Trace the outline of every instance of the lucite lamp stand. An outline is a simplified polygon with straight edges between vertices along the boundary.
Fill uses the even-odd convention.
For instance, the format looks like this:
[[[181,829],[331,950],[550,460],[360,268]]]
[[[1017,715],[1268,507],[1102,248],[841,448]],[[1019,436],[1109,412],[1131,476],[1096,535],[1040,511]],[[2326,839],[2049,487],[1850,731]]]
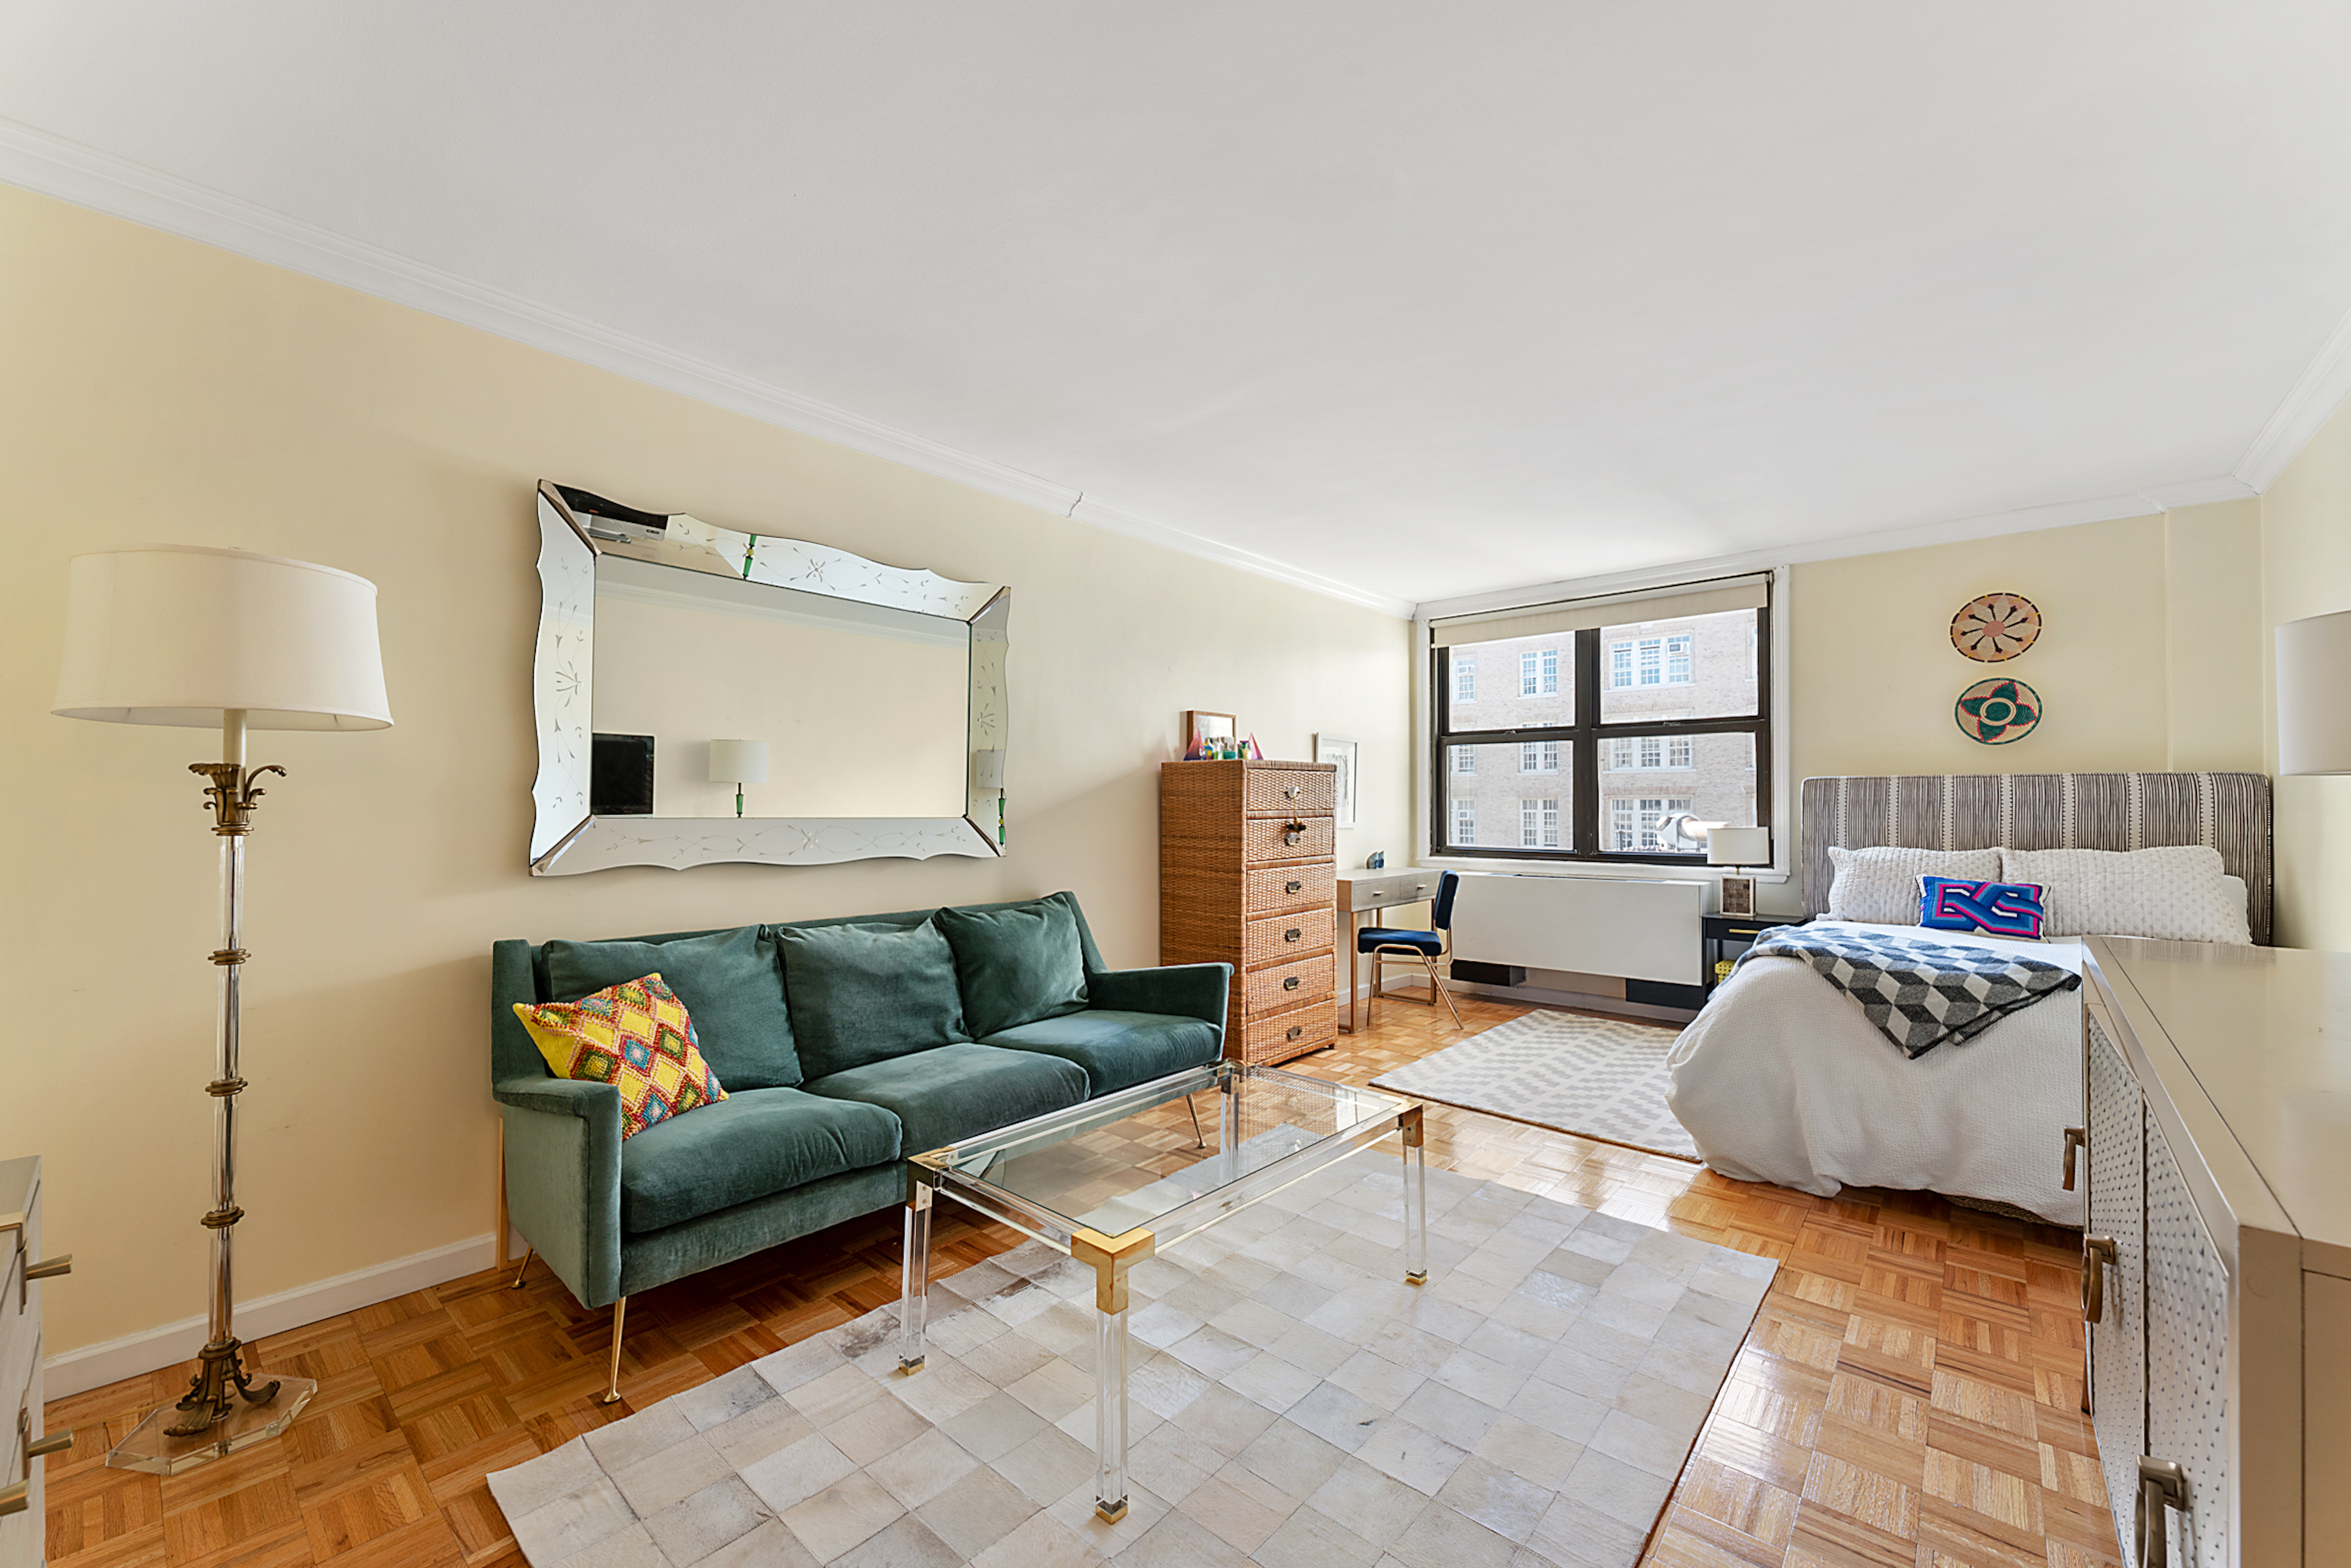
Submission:
[[[224,716],[224,762],[189,765],[214,782],[207,788],[219,840],[224,940],[210,959],[220,970],[215,1079],[206,1087],[215,1104],[216,1154],[213,1207],[201,1221],[212,1233],[213,1274],[208,1337],[189,1391],[177,1404],[153,1411],[108,1454],[108,1466],[171,1476],[284,1432],[317,1391],[316,1381],[288,1376],[257,1382],[244,1365],[243,1348],[233,1328],[233,1234],[243,1214],[235,1198],[236,1101],[246,1084],[238,1071],[241,969],[250,956],[241,946],[245,846],[264,774],[285,772],[274,765],[248,771],[245,765],[246,714],[233,710]]]

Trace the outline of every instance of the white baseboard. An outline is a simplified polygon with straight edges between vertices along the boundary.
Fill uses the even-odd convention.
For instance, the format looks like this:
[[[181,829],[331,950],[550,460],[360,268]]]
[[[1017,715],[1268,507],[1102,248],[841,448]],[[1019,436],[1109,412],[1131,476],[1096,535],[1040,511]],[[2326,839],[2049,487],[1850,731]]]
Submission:
[[[484,1235],[236,1305],[236,1329],[239,1338],[249,1340],[281,1333],[493,1267],[495,1260],[492,1236]],[[45,1396],[53,1400],[192,1359],[205,1342],[209,1322],[201,1315],[47,1358],[44,1363]]]
[[[1533,987],[1502,987],[1473,982],[1453,981],[1449,988],[1461,994],[1504,1001],[1599,1012],[1670,1024],[1687,1023],[1697,1016],[1694,1009],[1630,1001],[1620,996],[1593,995]]]

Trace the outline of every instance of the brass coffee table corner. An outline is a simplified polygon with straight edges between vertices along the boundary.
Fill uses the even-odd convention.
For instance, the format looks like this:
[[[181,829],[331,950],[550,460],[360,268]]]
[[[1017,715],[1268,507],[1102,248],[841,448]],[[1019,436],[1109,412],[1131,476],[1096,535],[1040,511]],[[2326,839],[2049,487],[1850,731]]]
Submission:
[[[908,1159],[901,1313],[901,1372],[914,1375],[925,1364],[931,1211],[940,1193],[1039,1240],[1095,1271],[1098,1515],[1113,1523],[1126,1514],[1130,1270],[1157,1252],[1395,1133],[1404,1161],[1405,1281],[1416,1286],[1426,1281],[1426,1178],[1422,1105],[1386,1093],[1227,1060],[1141,1084]],[[1218,1094],[1217,1140],[1212,1149],[1197,1130],[1198,1157],[1166,1173],[1173,1152],[1144,1135],[1150,1113],[1204,1092]]]

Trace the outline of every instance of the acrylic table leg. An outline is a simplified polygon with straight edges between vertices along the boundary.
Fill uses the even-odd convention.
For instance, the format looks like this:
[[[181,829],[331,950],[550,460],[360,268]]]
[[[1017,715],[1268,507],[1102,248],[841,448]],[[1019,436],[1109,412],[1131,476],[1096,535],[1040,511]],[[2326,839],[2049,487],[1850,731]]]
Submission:
[[[1426,1251],[1426,1207],[1424,1134],[1421,1107],[1416,1106],[1399,1119],[1403,1140],[1406,1281],[1415,1285],[1425,1283],[1427,1276]]]
[[[1128,1311],[1123,1306],[1117,1312],[1098,1312],[1096,1372],[1098,1477],[1096,1511],[1103,1520],[1113,1523],[1123,1518],[1127,1510],[1127,1435]]]
[[[1220,1083],[1218,1157],[1221,1163],[1220,1185],[1237,1181],[1241,1175],[1238,1152],[1242,1142],[1239,1093],[1242,1081],[1238,1075],[1227,1075]]]
[[[905,1207],[901,1310],[902,1326],[901,1369],[910,1375],[923,1368],[925,1355],[924,1338],[926,1321],[930,1226],[934,1193],[931,1184],[911,1176]]]

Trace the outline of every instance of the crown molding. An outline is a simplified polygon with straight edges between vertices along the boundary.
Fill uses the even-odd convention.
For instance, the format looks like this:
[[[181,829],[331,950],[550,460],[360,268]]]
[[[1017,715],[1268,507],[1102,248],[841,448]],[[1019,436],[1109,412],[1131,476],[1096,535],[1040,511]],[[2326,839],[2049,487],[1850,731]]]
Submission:
[[[2255,493],[2232,476],[2160,486],[2148,490],[2018,509],[1796,544],[1647,566],[1609,574],[1489,591],[1419,603],[1414,613],[1420,620],[1536,605],[1562,600],[1662,586],[1778,567],[1892,551],[2082,524],[2157,515],[2178,507],[2242,498]]]
[[[2258,493],[2265,492],[2351,393],[2351,313],[2346,313],[2320,348],[2233,470],[2233,476]]]
[[[1055,514],[1403,618],[1412,605],[1083,497],[1081,490],[753,378],[136,162],[0,118],[0,182],[350,288]]]
[[[1402,619],[1410,619],[1416,612],[1413,601],[1345,583],[1238,547],[1180,530],[1143,517],[1110,504],[1082,497],[1070,514],[1078,520],[1172,548],[1245,571],[1271,578]]]

